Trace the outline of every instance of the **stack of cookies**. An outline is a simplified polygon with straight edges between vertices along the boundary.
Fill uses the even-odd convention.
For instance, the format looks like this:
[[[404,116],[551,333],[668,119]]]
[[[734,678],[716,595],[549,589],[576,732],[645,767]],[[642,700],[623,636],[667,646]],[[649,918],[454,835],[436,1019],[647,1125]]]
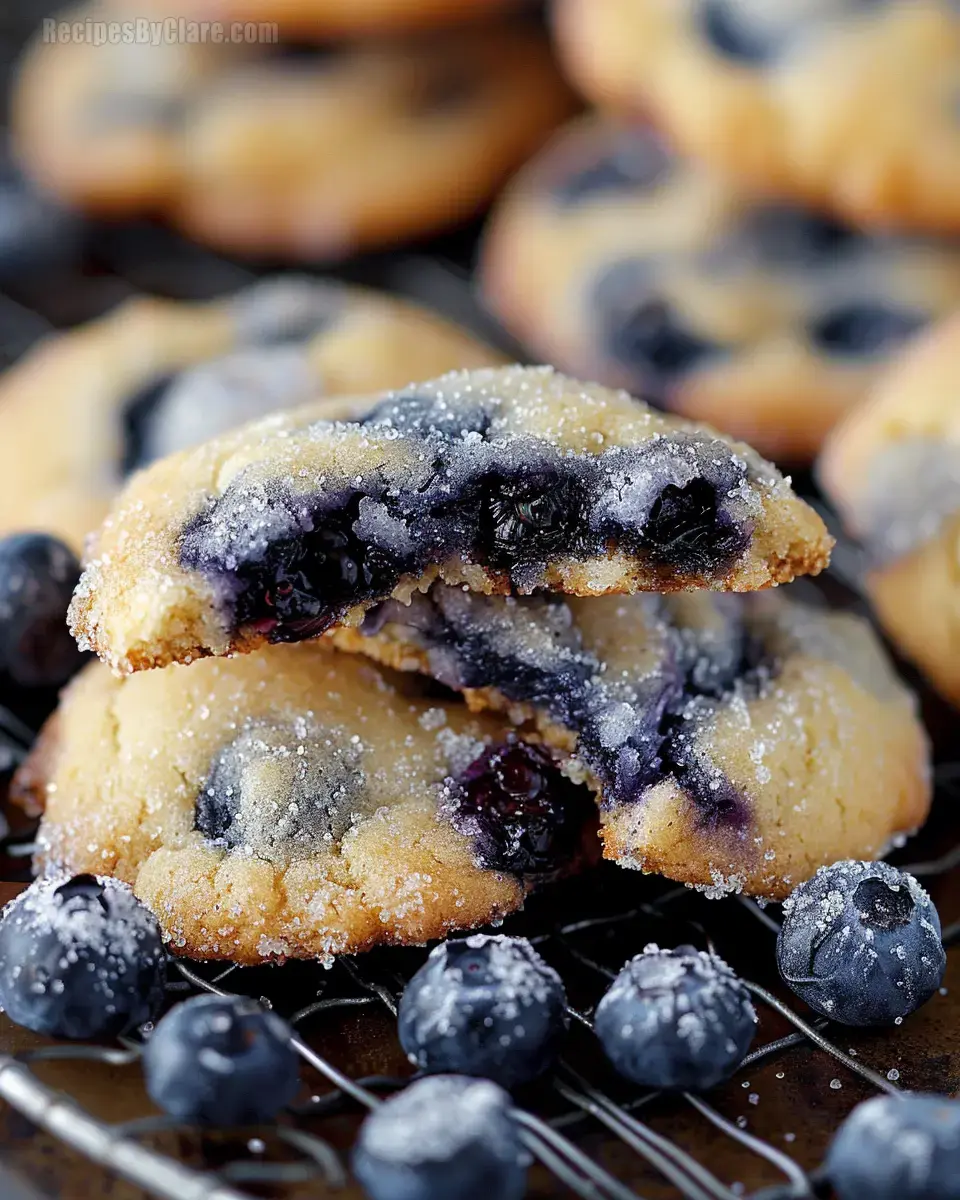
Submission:
[[[825,566],[831,543],[819,517],[753,449],[600,386],[577,382],[542,367],[469,370],[370,398],[324,399],[173,454],[131,477],[94,541],[70,614],[79,643],[101,656],[75,679],[13,785],[20,803],[43,811],[38,866],[122,877],[153,910],[177,951],[247,963],[298,956],[324,958],[386,942],[417,942],[498,919],[519,906],[530,889],[587,866],[601,853],[623,866],[658,872],[709,892],[781,897],[827,861],[873,857],[924,820],[929,801],[926,741],[912,704],[866,624],[769,590]]]
[[[740,436],[779,461],[809,464],[831,426],[868,389],[887,360],[917,329],[960,306],[960,254],[952,238],[960,229],[960,125],[956,108],[960,69],[960,9],[947,0],[553,0],[552,18],[558,54],[568,76],[600,110],[563,130],[511,185],[495,210],[483,255],[482,290],[491,309],[535,355],[573,373],[651,397],[658,404]]]

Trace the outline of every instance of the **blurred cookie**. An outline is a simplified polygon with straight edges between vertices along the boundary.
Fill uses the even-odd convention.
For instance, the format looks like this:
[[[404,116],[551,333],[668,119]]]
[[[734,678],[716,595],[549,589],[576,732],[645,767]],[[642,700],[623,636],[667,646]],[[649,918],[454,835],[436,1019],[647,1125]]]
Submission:
[[[820,482],[838,509],[846,527],[865,546],[867,566],[864,583],[883,626],[904,654],[915,662],[939,690],[956,705],[960,705],[960,407],[960,318],[954,317],[922,336],[886,373],[869,398],[852,411],[826,442],[818,467]]]
[[[911,695],[900,684],[867,622],[789,600],[784,591],[725,597],[709,593],[590,598],[481,596],[438,583],[407,605],[392,600],[370,611],[360,628],[341,628],[330,635],[337,644],[401,669],[421,671],[466,694],[470,707],[502,710],[558,751],[572,756],[564,770],[576,779],[586,778],[599,797],[606,857],[704,888],[781,897],[823,865],[844,857],[875,858],[884,853],[893,839],[922,825],[930,802],[928,747]],[[469,792],[462,789],[464,808],[471,813]],[[455,792],[452,805],[455,822],[460,815]]]
[[[750,198],[727,176],[675,155],[649,127],[593,117],[569,125],[511,184],[495,211],[485,239],[481,265],[484,300],[509,331],[541,358],[582,377],[624,387],[654,402],[740,437],[774,459],[810,461],[833,422],[860,397],[890,355],[920,326],[960,305],[960,246],[914,238],[865,235],[808,211]]]
[[[526,857],[497,855],[478,827],[473,836],[457,831],[440,806],[447,789],[507,735],[501,721],[471,716],[463,705],[408,696],[369,663],[314,643],[121,678],[94,663],[70,687],[12,788],[27,809],[46,809],[38,841],[38,867],[113,875],[128,882],[156,915],[174,953],[248,963],[288,957],[328,957],[384,943],[417,943],[490,922],[519,907],[535,880],[572,869],[596,841],[595,809],[588,795],[546,762],[536,852]]]
[[[457,367],[494,365],[501,356],[460,329],[424,309],[391,296],[330,281],[290,276],[262,281],[230,297],[206,303],[177,303],[155,299],[133,299],[99,321],[46,339],[0,379],[0,534],[24,530],[51,531],[77,548],[102,519],[117,488],[131,470],[268,413],[306,403],[325,393],[346,394],[393,386]]]
[[[669,131],[683,150],[740,175],[763,190],[830,208],[856,222],[951,233],[960,230],[960,124],[957,99],[960,86],[960,11],[952,0],[556,0],[554,11],[558,48],[571,76],[591,98],[604,105],[650,114]]]
[[[154,213],[167,217],[192,236],[238,253],[337,260],[365,248],[390,245],[457,224],[482,207],[506,174],[525,158],[571,109],[572,99],[557,73],[544,40],[524,25],[499,25],[491,29],[294,55],[249,47],[184,44],[33,44],[23,64],[14,101],[14,136],[27,171],[64,201],[100,214]]]
[[[195,20],[254,23],[267,22],[276,23],[282,36],[313,38],[365,37],[427,29],[484,18],[526,5],[530,0],[149,0],[139,0],[136,10],[162,17],[180,16]]]
[[[265,420],[155,464],[135,477],[115,502],[75,595],[71,620],[77,638],[117,669],[134,670],[317,636],[338,623],[358,624],[367,610],[390,597],[405,600],[438,578],[484,593],[530,593],[539,589],[583,595],[706,588],[746,592],[823,569],[832,543],[818,515],[794,494],[785,478],[747,447],[654,411],[630,396],[555,374],[550,368],[508,368],[460,372],[377,397],[357,398],[346,411],[331,401]]]

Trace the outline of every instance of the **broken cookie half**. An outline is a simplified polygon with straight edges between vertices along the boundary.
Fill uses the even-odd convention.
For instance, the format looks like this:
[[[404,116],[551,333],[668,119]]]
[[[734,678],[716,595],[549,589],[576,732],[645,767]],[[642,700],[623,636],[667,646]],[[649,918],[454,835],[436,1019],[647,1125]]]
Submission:
[[[93,649],[116,670],[129,671],[311,638],[339,625],[358,625],[369,609],[391,598],[407,601],[439,579],[479,594],[529,594],[539,590],[579,596],[703,589],[751,592],[823,569],[832,543],[819,516],[793,493],[787,480],[746,446],[654,410],[625,393],[571,380],[547,368],[513,367],[456,373],[380,397],[308,408],[265,420],[158,463],[130,480],[102,530],[72,606],[71,624],[82,646]]]

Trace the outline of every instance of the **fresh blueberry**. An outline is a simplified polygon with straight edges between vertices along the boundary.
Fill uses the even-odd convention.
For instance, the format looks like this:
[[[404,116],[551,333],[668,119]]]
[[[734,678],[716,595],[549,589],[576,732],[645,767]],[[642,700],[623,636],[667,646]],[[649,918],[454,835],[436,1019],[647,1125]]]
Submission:
[[[42,1034],[69,1039],[109,1038],[135,1029],[156,1016],[164,1000],[165,958],[160,931],[154,916],[138,902],[129,886],[111,878],[86,874],[69,878],[62,876],[37,880],[6,907],[0,920],[0,1005],[13,1022]]]
[[[0,539],[0,679],[4,675],[16,685],[23,687],[56,687],[65,683],[82,664],[83,659],[67,627],[67,610],[80,574],[80,565],[71,550],[57,539],[44,534],[22,533]]]
[[[812,323],[809,329],[809,336],[814,345],[829,354],[863,358],[887,352],[908,339],[927,323],[927,316],[914,310],[895,309],[886,304],[869,301],[859,301],[834,308]]]
[[[573,862],[581,847],[584,831],[594,816],[594,806],[586,790],[563,776],[547,752],[535,745],[516,743],[489,747],[457,779],[448,784],[440,803],[441,814],[449,818],[454,827],[471,839],[477,860],[484,868],[528,876],[549,876]]]
[[[856,1026],[888,1025],[896,1022],[924,1004],[940,986],[946,963],[938,914],[930,898],[913,877],[883,862],[861,862],[846,860],[820,869],[811,879],[799,885],[783,905],[784,918],[777,944],[778,965],[783,979],[811,1008],[835,1021]]]
[[[520,1200],[526,1191],[526,1160],[516,1123],[512,1119],[510,1097],[492,1082],[450,1075],[436,1075],[415,1082],[374,1111],[362,1125],[352,1157],[353,1171],[372,1200]]]
[[[540,957],[526,939],[480,934],[438,945],[404,989],[398,1015],[400,1043],[410,1059],[419,1069],[431,1073],[453,1072],[489,1078],[510,1089],[533,1080],[547,1070],[554,1061],[566,1029],[566,997],[560,977]]]
[[[745,986],[721,958],[685,945],[669,951],[650,944],[624,966],[598,1005],[595,1016],[595,1030],[610,1061],[622,1075],[641,1086],[663,1090],[704,1091],[721,1083],[733,1073],[754,1039],[757,1018]]]
[[[960,1175],[960,1102],[935,1095],[906,1094],[898,1096],[879,1096],[859,1104],[840,1127],[827,1154],[824,1171],[838,1200],[956,1200]]]
[[[291,1043],[293,1032],[283,1020],[246,997],[201,995],[177,1005],[158,1023],[142,1054],[147,1092],[156,1105],[180,1121],[204,1125],[235,1126],[257,1124],[272,1120],[293,1098],[299,1087],[298,1057]]]
[[[672,157],[662,141],[645,129],[624,132],[606,154],[555,181],[550,189],[558,204],[567,207],[576,206],[600,193],[632,193],[644,190],[662,181],[672,166]]]

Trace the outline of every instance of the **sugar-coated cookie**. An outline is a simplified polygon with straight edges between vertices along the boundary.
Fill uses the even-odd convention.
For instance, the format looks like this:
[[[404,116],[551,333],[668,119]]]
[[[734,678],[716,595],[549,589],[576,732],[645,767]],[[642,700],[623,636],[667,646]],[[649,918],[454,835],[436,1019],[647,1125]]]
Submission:
[[[921,825],[930,803],[929,751],[912,696],[899,682],[870,626],[859,618],[792,601],[785,591],[744,596],[709,593],[581,598],[537,595],[522,598],[483,596],[438,583],[407,605],[392,600],[371,610],[360,628],[342,628],[329,635],[343,648],[369,654],[394,667],[424,672],[465,694],[472,708],[501,710],[568,758],[566,773],[588,781],[599,797],[606,857],[713,891],[740,890],[777,899],[837,857],[879,858],[895,838]]]
[[[590,116],[566,127],[512,183],[496,208],[485,238],[481,276],[484,300],[510,331],[541,359],[579,376],[626,388],[654,402],[742,438],[779,462],[812,460],[830,426],[862,395],[886,360],[922,325],[960,306],[960,249],[945,241],[862,233],[811,211],[750,197],[727,174],[675,155],[649,126]]]
[[[458,367],[490,366],[503,358],[459,328],[424,309],[394,297],[332,281],[290,276],[265,280],[227,298],[207,303],[182,303],[142,298],[129,301],[103,319],[44,340],[0,379],[0,534],[25,530],[48,530],[79,549],[85,535],[100,524],[116,491],[130,472],[156,459],[268,413],[306,403],[324,394],[345,394],[389,387]]]
[[[926,333],[893,364],[868,399],[854,409],[828,439],[818,466],[821,483],[838,509],[848,531],[865,546],[867,563],[864,583],[881,622],[893,640],[951,702],[960,706],[960,411],[960,318],[954,317]]]
[[[408,695],[368,661],[312,643],[119,678],[94,663],[74,681],[17,778],[12,793],[28,808],[45,809],[38,845],[38,867],[113,875],[128,882],[156,915],[175,953],[252,963],[284,957],[327,957],[385,943],[416,943],[489,922],[519,907],[535,880],[571,869],[597,845],[595,810],[588,791],[564,779],[544,754],[537,765],[542,781],[535,843],[489,800],[490,808],[468,834],[454,827],[443,801],[465,773],[474,781],[496,750],[507,751],[505,726],[495,717],[472,717],[463,705]],[[505,826],[517,834],[509,844],[500,840]]]
[[[832,209],[858,223],[952,233],[960,231],[960,129],[956,100],[960,66],[960,10],[952,0],[555,0],[553,12],[560,55],[570,75],[593,100],[625,110],[650,114],[671,133],[683,150],[740,175],[761,190]]]
[[[335,402],[276,416],[156,463],[130,480],[104,525],[72,604],[72,626],[80,641],[117,669],[132,670],[315,636],[337,623],[358,623],[367,609],[390,597],[405,599],[438,578],[485,593],[560,591],[580,595],[703,588],[743,591],[766,587],[824,567],[832,543],[818,514],[795,496],[785,478],[747,447],[651,409],[627,394],[572,380],[545,368],[506,368],[449,374],[438,380],[351,404],[356,420],[334,422]]]
[[[473,214],[573,105],[541,36],[523,25],[507,25],[398,42],[370,43],[285,57],[281,49],[169,42],[146,44],[35,43],[24,61],[13,102],[15,143],[26,170],[55,195],[81,208],[115,217],[144,212],[166,216],[193,237],[235,252],[314,260],[343,258],[363,248],[389,245],[457,224]],[[81,10],[72,19],[82,19],[96,10]]]

